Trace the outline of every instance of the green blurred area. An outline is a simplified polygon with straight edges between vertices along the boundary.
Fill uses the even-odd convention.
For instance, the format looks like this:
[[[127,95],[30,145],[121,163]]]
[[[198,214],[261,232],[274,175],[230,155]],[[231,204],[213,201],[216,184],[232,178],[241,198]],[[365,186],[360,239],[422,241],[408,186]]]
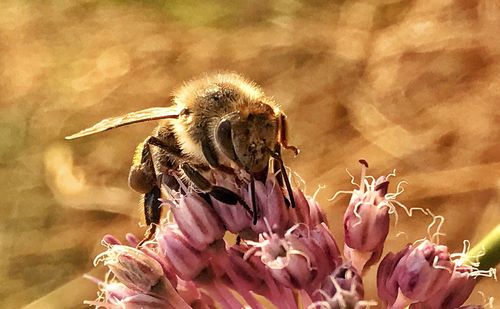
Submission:
[[[394,167],[410,183],[400,199],[409,206],[429,208],[446,217],[445,241],[453,251],[460,251],[463,238],[478,241],[500,218],[498,203],[500,159],[500,134],[498,104],[500,97],[500,40],[496,32],[500,27],[500,7],[495,0],[469,1],[143,1],[31,1],[9,0],[0,2],[0,192],[2,196],[0,242],[3,255],[0,264],[0,308],[17,308],[35,301],[30,308],[82,308],[82,300],[95,298],[96,285],[78,278],[93,269],[92,258],[101,250],[100,239],[106,232],[121,237],[127,232],[142,233],[137,195],[127,188],[128,169],[135,146],[154,128],[154,123],[128,127],[68,143],[63,137],[107,117],[149,107],[166,105],[174,88],[206,72],[228,70],[241,73],[259,84],[282,105],[290,118],[292,142],[303,150],[298,158],[287,157],[286,162],[307,181],[309,195],[322,183],[328,186],[319,193],[319,201],[327,211],[335,235],[340,242],[342,235],[341,219],[347,200],[327,201],[337,190],[351,189],[345,167],[357,176],[357,159],[366,158],[374,175],[388,174]],[[400,223],[392,230],[386,251],[425,236],[429,218],[400,216]],[[488,296],[497,296],[498,283],[483,279],[479,288]],[[367,279],[368,297],[375,297],[373,270]],[[480,294],[473,294],[473,303],[483,302]],[[407,238],[395,236],[399,231],[407,232]]]

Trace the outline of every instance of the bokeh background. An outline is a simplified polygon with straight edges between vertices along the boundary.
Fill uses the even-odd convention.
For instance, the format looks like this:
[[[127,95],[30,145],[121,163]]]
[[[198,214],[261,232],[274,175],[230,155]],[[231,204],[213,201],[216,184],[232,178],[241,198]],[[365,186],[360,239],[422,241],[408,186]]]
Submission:
[[[45,1],[1,0],[0,5],[0,215],[0,308],[82,308],[82,300],[96,298],[96,286],[80,277],[87,271],[102,277],[102,269],[93,270],[92,260],[102,249],[99,239],[107,232],[122,237],[127,232],[142,233],[138,196],[127,187],[128,168],[135,145],[153,129],[154,123],[133,126],[70,142],[62,138],[103,118],[167,103],[173,89],[185,81],[211,71],[234,70],[257,82],[282,105],[289,117],[291,142],[303,150],[297,159],[288,154],[285,162],[307,181],[307,193],[312,194],[319,185],[324,185],[317,198],[327,211],[331,227],[340,242],[342,235],[342,214],[348,201],[345,196],[332,202],[327,201],[336,191],[352,189],[346,167],[356,176],[360,173],[357,159],[364,158],[371,164],[369,172],[377,176],[397,169],[396,182],[405,178],[409,183],[399,200],[411,207],[425,207],[446,218],[442,231],[448,235],[441,240],[456,252],[461,251],[463,238],[475,243],[500,221],[499,199],[500,185],[500,3],[496,0],[262,1],[217,1],[209,2],[170,0],[130,1]],[[389,234],[386,250],[396,250],[407,242],[422,238],[431,219],[417,213],[411,219],[401,212],[399,223]],[[489,278],[476,287],[488,297],[499,296],[500,285]],[[374,269],[367,276],[368,298],[374,298]],[[481,295],[475,291],[469,302],[485,303]]]

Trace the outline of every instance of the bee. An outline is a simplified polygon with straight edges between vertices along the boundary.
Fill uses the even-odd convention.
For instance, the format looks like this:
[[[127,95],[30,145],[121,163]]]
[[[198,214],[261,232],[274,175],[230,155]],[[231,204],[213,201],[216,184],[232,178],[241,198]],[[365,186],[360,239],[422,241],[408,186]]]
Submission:
[[[146,223],[149,227],[142,242],[153,237],[157,225],[161,217],[161,188],[162,184],[177,192],[183,192],[178,179],[189,182],[202,193],[211,196],[217,200],[230,205],[240,204],[251,214],[255,225],[258,218],[258,211],[255,202],[255,180],[265,180],[271,162],[281,188],[287,190],[289,200],[285,200],[288,206],[295,207],[292,191],[281,156],[281,148],[289,149],[297,155],[299,151],[296,147],[287,144],[287,118],[272,98],[266,96],[257,85],[234,73],[221,73],[190,81],[174,93],[171,107],[155,107],[103,120],[91,127],[65,138],[70,140],[128,125],[146,121],[161,120],[155,130],[137,148],[129,174],[128,181],[130,187],[143,195],[143,204]],[[237,193],[223,187],[212,184],[206,176],[211,169],[218,169],[225,172],[232,173],[237,170],[243,170],[250,175],[252,209]]]

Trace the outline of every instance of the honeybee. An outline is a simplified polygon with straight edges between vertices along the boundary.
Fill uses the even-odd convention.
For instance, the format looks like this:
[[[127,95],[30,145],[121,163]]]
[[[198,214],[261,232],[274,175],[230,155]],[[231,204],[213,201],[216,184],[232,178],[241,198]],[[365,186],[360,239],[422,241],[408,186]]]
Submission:
[[[287,205],[295,207],[292,191],[281,156],[281,148],[292,150],[297,155],[299,151],[296,147],[288,145],[286,117],[272,99],[266,96],[257,85],[234,73],[221,73],[188,82],[173,94],[173,106],[151,108],[104,120],[91,127],[65,138],[74,139],[135,123],[154,120],[161,120],[151,136],[147,137],[137,148],[129,174],[128,181],[130,187],[143,195],[143,204],[146,223],[149,227],[145,234],[143,242],[153,236],[161,215],[161,188],[162,184],[177,192],[183,192],[178,179],[189,182],[202,193],[209,195],[224,203],[232,205],[240,204],[252,215],[254,225],[258,217],[258,211],[255,204],[255,180],[265,180],[271,159],[274,172],[279,175],[278,180],[282,188],[286,187],[288,198]],[[230,173],[240,169],[250,175],[250,185],[252,192],[251,209],[238,194],[223,187],[213,185],[206,176],[210,169],[217,169]]]

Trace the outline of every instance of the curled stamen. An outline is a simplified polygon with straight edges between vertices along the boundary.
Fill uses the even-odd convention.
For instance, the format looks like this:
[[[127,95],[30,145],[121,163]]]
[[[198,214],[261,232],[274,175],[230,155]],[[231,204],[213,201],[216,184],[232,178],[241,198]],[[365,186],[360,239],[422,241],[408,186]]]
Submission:
[[[357,203],[356,203],[354,207],[353,212],[356,218],[358,218],[358,221],[352,226],[354,227],[362,223],[362,218],[358,211],[360,206],[364,203],[361,201]]]
[[[292,179],[292,180],[298,189],[299,188],[301,187],[300,184],[302,184],[302,191],[305,192],[306,192],[307,186],[306,181],[296,172],[290,169],[289,172],[290,175],[293,176],[299,180],[297,181],[294,180],[296,179]]]
[[[316,198],[319,193],[319,191],[327,187],[324,185],[319,184],[317,189],[314,193],[312,197],[312,200],[316,200]]]
[[[425,215],[429,215],[423,208],[417,207],[413,207],[409,208],[400,202],[396,200],[392,200],[388,202],[391,203],[393,203],[397,205],[403,209],[409,217],[412,217],[413,215],[413,211],[420,211]]]
[[[385,196],[386,199],[394,199],[405,191],[403,184],[408,184],[408,182],[404,180],[403,180],[399,182],[396,187],[396,192],[392,193],[387,193]]]
[[[408,240],[408,234],[405,232],[403,231],[398,232],[395,236],[395,238],[397,238],[401,236],[402,235],[404,235],[405,239]]]
[[[308,233],[308,237],[310,237],[310,230],[308,225],[304,223],[300,222],[289,228],[289,230],[285,233],[285,237],[288,236],[289,236],[297,229],[302,226],[305,227]]]
[[[444,236],[447,234],[441,233],[440,232],[441,227],[444,223],[444,217],[440,215],[437,216],[433,214],[430,210],[431,209],[426,209],[428,213],[432,216],[433,219],[429,226],[428,225],[427,231],[429,238],[429,240],[437,244],[439,244],[439,236]],[[440,221],[437,226],[436,231],[435,233],[431,234],[431,229],[436,223],[438,219]]]
[[[293,249],[292,249],[288,251],[288,252],[290,256],[293,255],[299,255],[305,258],[309,271],[312,271],[317,269],[317,268],[312,266],[311,260],[308,255],[303,252],[299,250]],[[287,253],[287,257],[289,257],[288,255]]]
[[[478,291],[478,292],[481,296],[483,300],[483,306],[488,306],[488,307],[493,309],[494,307],[494,297],[486,297],[485,293],[481,291]]]
[[[451,268],[449,267],[438,265],[439,260],[440,262],[440,257],[437,255],[433,257],[432,267],[436,269],[442,269],[448,271],[450,274],[453,273],[453,269],[449,269]]]
[[[392,169],[394,170],[386,176],[386,180],[387,180],[391,177],[395,177],[396,175],[396,169]]]
[[[350,183],[358,187],[359,189],[360,187],[360,185],[355,182],[355,177],[351,174],[347,168],[345,170],[348,175],[349,175],[351,179]]]
[[[342,191],[337,191],[332,198],[328,199],[328,201],[332,201],[336,199],[340,194],[352,194],[355,192],[353,191],[346,191],[340,190]]]

